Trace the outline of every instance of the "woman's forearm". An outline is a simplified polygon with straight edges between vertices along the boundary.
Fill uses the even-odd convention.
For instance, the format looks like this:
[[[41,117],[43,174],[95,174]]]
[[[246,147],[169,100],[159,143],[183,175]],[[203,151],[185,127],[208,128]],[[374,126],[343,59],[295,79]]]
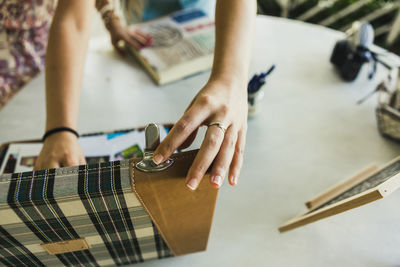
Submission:
[[[81,83],[90,30],[91,20],[91,15],[94,8],[94,1],[84,0],[59,0],[58,4],[50,32],[46,58],[46,109],[47,115],[46,126],[46,130],[61,126],[76,128],[78,115],[80,90]]]
[[[229,82],[236,80],[243,81],[247,80],[248,71],[250,60],[253,38],[257,4],[255,0],[217,0],[215,20],[216,20],[216,40],[214,56],[214,61],[210,80],[221,80]]]

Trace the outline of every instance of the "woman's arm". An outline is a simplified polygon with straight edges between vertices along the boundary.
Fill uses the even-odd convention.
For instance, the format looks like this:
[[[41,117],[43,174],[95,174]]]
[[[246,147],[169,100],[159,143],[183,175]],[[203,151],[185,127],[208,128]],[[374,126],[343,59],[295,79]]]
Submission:
[[[85,59],[90,31],[91,19],[94,7],[94,0],[59,0],[50,31],[46,57],[46,112],[47,116],[46,123],[46,131],[61,126],[76,129],[77,125],[80,91]],[[45,140],[42,150],[36,163],[35,169],[54,168],[62,166],[75,165],[86,163],[76,137],[72,133],[66,132],[60,132],[50,136]]]
[[[210,165],[214,161],[211,173],[211,182],[217,187],[221,186],[225,175],[229,172],[229,181],[231,185],[236,185],[242,164],[247,127],[247,80],[253,37],[256,9],[256,0],[217,0],[216,13],[216,42],[212,72],[208,83],[202,88],[184,114],[155,152],[154,159],[155,163],[160,163],[166,159],[179,147],[189,144],[193,140],[197,130],[202,125],[208,125],[213,122],[219,122],[227,128],[226,132],[217,126],[209,127],[198,154],[187,175],[186,182],[188,187],[195,190]]]
[[[242,88],[247,92],[248,71],[252,48],[257,4],[255,0],[217,0],[215,20],[216,20],[216,40],[213,67],[210,80],[225,80],[228,82],[235,80],[243,81],[246,88]]]

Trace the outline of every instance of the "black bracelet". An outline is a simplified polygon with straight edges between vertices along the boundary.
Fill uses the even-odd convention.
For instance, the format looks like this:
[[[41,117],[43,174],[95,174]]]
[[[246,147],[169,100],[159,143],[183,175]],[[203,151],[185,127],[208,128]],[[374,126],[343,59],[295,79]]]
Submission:
[[[65,131],[69,132],[73,134],[78,138],[79,138],[79,136],[78,132],[70,128],[66,127],[58,127],[47,131],[42,138],[42,142],[44,142],[46,138],[55,133],[56,133],[60,132]]]

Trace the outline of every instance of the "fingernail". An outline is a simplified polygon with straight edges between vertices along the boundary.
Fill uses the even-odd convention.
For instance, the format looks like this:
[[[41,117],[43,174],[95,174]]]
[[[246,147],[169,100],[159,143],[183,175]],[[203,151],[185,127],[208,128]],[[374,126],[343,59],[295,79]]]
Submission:
[[[194,189],[195,191],[198,185],[198,182],[196,178],[192,178],[186,185],[187,187],[194,191]]]
[[[212,183],[217,184],[215,185],[219,185],[217,186],[220,187],[222,183],[222,177],[217,175],[215,177],[214,175],[211,179]]]
[[[156,165],[160,164],[163,160],[163,156],[159,154],[157,154],[153,156],[153,161]]]
[[[234,176],[231,178],[231,180],[233,184],[233,185],[237,185],[238,181],[238,177]]]

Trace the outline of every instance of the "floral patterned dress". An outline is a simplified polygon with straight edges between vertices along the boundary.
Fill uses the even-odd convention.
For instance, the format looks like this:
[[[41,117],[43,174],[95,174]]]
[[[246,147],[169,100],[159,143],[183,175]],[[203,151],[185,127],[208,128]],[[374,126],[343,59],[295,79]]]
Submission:
[[[25,84],[44,68],[44,62],[49,30],[56,5],[56,0],[0,0],[0,109],[4,106],[11,97]]]

